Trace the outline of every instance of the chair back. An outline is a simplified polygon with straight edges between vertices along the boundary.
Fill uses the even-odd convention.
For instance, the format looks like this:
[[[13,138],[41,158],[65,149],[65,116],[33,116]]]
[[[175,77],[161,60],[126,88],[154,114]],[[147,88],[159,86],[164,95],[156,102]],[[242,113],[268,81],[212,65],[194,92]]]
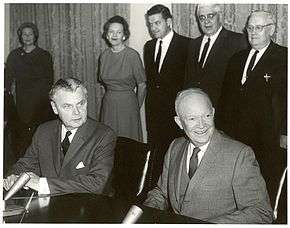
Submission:
[[[275,204],[273,212],[273,219],[276,220],[277,220],[278,216],[278,207],[281,194],[283,185],[284,185],[287,169],[287,167],[285,168],[280,180],[279,185],[276,196]]]
[[[115,191],[114,195],[115,197],[124,199],[131,202],[136,201],[138,196],[144,195],[143,192],[150,190],[151,186],[152,170],[152,153],[149,148],[149,145],[135,140],[123,137],[118,137],[115,149],[115,158],[114,163],[112,184]]]

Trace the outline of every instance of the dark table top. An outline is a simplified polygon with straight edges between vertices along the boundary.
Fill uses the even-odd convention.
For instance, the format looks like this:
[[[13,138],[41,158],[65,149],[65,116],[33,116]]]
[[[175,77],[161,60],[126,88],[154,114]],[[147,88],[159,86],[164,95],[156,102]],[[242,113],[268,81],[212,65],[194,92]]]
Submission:
[[[132,205],[129,204],[121,200],[101,195],[89,194],[67,194],[65,195],[61,195],[44,198],[33,198],[30,205],[28,214],[27,212],[21,223],[122,223],[123,219]],[[180,215],[178,215],[148,207],[141,205],[143,212],[141,217],[138,219],[137,223],[159,223],[163,224],[170,223],[206,223],[200,220]],[[5,217],[2,219],[7,223],[19,223],[22,215],[17,215],[13,216]],[[29,197],[27,198],[18,200],[14,199],[9,202],[18,205],[25,205]],[[45,201],[47,205],[42,205]]]

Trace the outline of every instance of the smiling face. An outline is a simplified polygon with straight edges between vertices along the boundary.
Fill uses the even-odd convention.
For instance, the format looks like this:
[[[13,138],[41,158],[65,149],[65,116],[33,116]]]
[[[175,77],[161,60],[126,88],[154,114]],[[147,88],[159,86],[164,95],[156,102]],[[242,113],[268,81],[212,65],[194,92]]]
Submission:
[[[32,28],[26,27],[28,28],[24,28],[22,31],[21,40],[22,38],[23,43],[25,46],[29,46],[34,45],[35,38]]]
[[[214,113],[215,111],[213,107],[212,107],[208,98],[201,94],[197,93],[195,94],[191,94],[183,98],[180,102],[178,106],[178,116],[175,117],[175,120],[179,127],[184,130],[186,134],[195,146],[201,146],[207,143],[210,139],[213,133],[215,128],[214,123]]]
[[[162,39],[163,38],[170,32],[171,28],[171,22],[172,22],[171,18],[164,19],[161,13],[156,13],[158,14],[149,15],[148,18],[148,23],[150,31],[153,36],[158,39],[158,38]]]
[[[61,89],[55,93],[53,101],[51,101],[51,105],[55,114],[59,116],[67,130],[72,130],[81,126],[86,122],[87,118],[87,98],[85,93],[81,87],[79,87],[73,92],[63,89]]]
[[[111,23],[109,26],[107,34],[107,38],[111,45],[114,46],[118,46],[122,44],[125,39],[124,33],[124,29],[122,24],[118,23]]]
[[[214,6],[212,5],[200,5],[198,9],[197,14],[199,20],[200,26],[204,34],[208,36],[211,36],[215,34],[221,26],[221,21],[219,12],[216,11]]]
[[[273,35],[274,31],[274,26],[272,21],[268,21],[266,15],[262,13],[253,13],[250,17],[248,21],[248,27],[263,26],[264,26],[261,32],[257,32],[255,28],[253,32],[248,30],[248,36],[249,42],[254,49],[258,50],[263,48],[269,44],[271,40],[271,36]]]

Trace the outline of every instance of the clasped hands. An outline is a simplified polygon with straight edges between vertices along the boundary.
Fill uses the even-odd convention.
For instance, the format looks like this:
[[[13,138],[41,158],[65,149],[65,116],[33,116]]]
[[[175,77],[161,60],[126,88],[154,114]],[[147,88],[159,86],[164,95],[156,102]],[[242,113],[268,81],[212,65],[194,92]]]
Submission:
[[[36,173],[31,172],[27,172],[27,173],[30,177],[30,179],[26,184],[24,187],[25,189],[30,188],[36,191],[39,191],[39,183],[40,177],[35,174]],[[15,182],[19,177],[19,175],[12,174],[5,179],[4,178],[3,186],[6,191],[7,191],[12,187]]]

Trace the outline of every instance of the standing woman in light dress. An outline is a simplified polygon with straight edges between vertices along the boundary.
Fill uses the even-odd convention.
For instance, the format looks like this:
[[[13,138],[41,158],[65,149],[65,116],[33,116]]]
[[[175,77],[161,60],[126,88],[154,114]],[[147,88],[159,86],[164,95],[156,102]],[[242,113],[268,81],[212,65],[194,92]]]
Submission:
[[[101,54],[100,59],[99,79],[105,88],[106,91],[103,99],[101,111],[101,121],[112,128],[117,134],[119,136],[130,138],[138,141],[142,141],[142,133],[140,115],[140,109],[144,101],[146,94],[146,80],[145,73],[141,59],[137,51],[125,45],[125,41],[130,37],[129,27],[127,22],[122,16],[114,16],[107,21],[104,25],[103,37],[107,42],[109,47]]]

